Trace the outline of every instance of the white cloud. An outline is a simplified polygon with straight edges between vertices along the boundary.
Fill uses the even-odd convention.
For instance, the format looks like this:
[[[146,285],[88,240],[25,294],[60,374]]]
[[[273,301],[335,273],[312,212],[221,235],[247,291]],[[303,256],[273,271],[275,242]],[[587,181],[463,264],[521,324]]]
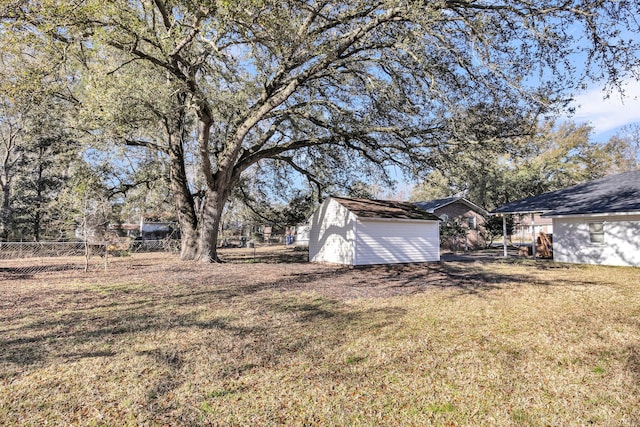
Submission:
[[[606,94],[601,87],[592,89],[577,95],[571,105],[576,109],[574,114],[571,118],[578,123],[589,122],[594,128],[594,134],[604,134],[627,124],[636,122],[640,122],[640,81],[632,80],[627,80],[623,86],[624,92],[624,99],[618,92],[613,92],[608,99],[605,99]]]

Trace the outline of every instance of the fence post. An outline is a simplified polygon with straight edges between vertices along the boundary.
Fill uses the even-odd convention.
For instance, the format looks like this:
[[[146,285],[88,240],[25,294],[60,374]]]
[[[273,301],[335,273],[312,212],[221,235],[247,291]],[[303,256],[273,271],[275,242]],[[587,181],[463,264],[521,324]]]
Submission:
[[[108,268],[108,242],[104,242],[104,251],[105,249],[104,256],[104,271],[106,272]]]

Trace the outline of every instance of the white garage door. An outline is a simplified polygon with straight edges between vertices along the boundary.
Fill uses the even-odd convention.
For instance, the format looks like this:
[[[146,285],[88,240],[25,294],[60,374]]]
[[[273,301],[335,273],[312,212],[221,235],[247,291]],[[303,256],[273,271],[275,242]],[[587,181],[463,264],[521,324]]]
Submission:
[[[356,265],[404,263],[436,261],[440,260],[439,251],[439,229],[437,221],[422,221],[358,220],[356,227]]]

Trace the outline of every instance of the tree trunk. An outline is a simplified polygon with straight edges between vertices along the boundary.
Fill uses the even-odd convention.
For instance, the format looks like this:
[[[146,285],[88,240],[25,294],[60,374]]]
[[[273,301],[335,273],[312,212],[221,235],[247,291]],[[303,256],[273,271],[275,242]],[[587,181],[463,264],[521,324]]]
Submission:
[[[42,224],[43,194],[44,190],[44,165],[42,161],[44,155],[42,147],[40,147],[39,162],[37,169],[38,175],[35,182],[36,192],[35,202],[33,207],[34,211],[33,224],[33,236],[35,241],[39,243]]]
[[[225,162],[221,162],[219,157],[215,165],[215,173],[209,148],[212,121],[210,108],[203,102],[197,112],[198,116],[198,151],[201,164],[201,169],[206,186],[202,209],[196,209],[195,200],[190,191],[185,171],[185,163],[182,139],[181,132],[169,132],[170,138],[170,166],[171,188],[176,200],[181,231],[181,260],[197,260],[205,263],[220,262],[217,253],[217,239],[222,215],[226,202],[237,179],[233,172],[233,159],[237,152],[227,153]]]
[[[10,201],[11,193],[9,184],[4,184],[3,182],[2,187],[3,198],[2,205],[0,208],[0,241],[8,241],[9,233],[9,226],[11,215],[11,206]]]
[[[198,111],[198,151],[201,164],[201,168],[206,185],[206,192],[199,225],[198,260],[207,263],[220,261],[217,255],[217,239],[222,212],[231,187],[231,181],[224,172],[219,158],[217,159],[218,163],[215,165],[217,169],[215,173],[211,161],[209,147],[211,126],[213,121],[209,107],[203,102]]]
[[[184,153],[181,135],[172,132],[169,137],[170,146],[169,151],[170,175],[170,184],[172,193],[175,198],[178,218],[181,234],[181,249],[180,258],[183,260],[194,260],[198,258],[198,219],[195,211],[194,200],[189,187],[185,169],[185,164]]]
[[[217,182],[217,189],[208,191],[203,210],[201,221],[199,248],[199,260],[202,262],[221,262],[217,255],[217,240],[222,213],[232,186],[230,182]]]
[[[181,226],[181,245],[180,260],[196,260],[198,257],[198,231],[188,226]]]

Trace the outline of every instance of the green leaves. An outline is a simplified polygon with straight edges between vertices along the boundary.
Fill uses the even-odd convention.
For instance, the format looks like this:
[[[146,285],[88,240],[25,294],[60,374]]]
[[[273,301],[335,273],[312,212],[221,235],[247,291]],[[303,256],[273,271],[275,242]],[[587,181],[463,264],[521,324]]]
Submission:
[[[11,81],[13,94],[38,93],[40,87],[81,107],[68,121],[91,135],[93,147],[108,152],[114,144],[167,152],[172,160],[172,190],[181,192],[180,203],[187,217],[195,216],[194,192],[209,200],[226,200],[243,175],[267,163],[290,174],[304,176],[318,189],[329,181],[350,183],[365,176],[385,176],[390,166],[402,169],[407,175],[417,175],[456,156],[459,150],[446,145],[452,141],[470,147],[484,145],[462,163],[485,172],[489,164],[502,162],[500,141],[528,134],[525,125],[556,109],[572,90],[591,76],[605,75],[612,84],[627,76],[639,76],[640,43],[622,36],[640,31],[636,18],[640,13],[638,2],[560,2],[556,0],[493,2],[442,1],[434,2],[377,1],[219,0],[91,0],[73,3],[57,0],[23,0],[20,8],[4,8],[2,23],[14,31],[1,34],[7,45],[19,45],[20,59],[28,58],[28,73]],[[224,201],[203,210],[206,239],[212,242]],[[586,58],[588,67],[582,74],[572,60]],[[575,43],[583,33],[589,37],[581,45]]]
[[[471,201],[490,210],[508,202],[537,195],[601,177],[621,167],[633,165],[633,155],[629,150],[630,144],[613,139],[607,144],[601,144],[591,141],[591,127],[587,124],[545,122],[525,133],[526,127],[522,126],[522,135],[514,131],[519,122],[504,128],[513,134],[505,133],[502,138],[493,137],[501,134],[488,122],[482,122],[482,127],[489,127],[489,132],[478,131],[476,124],[482,117],[471,112],[465,122],[459,123],[456,139],[449,141],[443,150],[437,169],[431,171],[425,180],[415,188],[412,196],[414,200],[426,200],[463,193]],[[527,125],[526,120],[519,125]]]

